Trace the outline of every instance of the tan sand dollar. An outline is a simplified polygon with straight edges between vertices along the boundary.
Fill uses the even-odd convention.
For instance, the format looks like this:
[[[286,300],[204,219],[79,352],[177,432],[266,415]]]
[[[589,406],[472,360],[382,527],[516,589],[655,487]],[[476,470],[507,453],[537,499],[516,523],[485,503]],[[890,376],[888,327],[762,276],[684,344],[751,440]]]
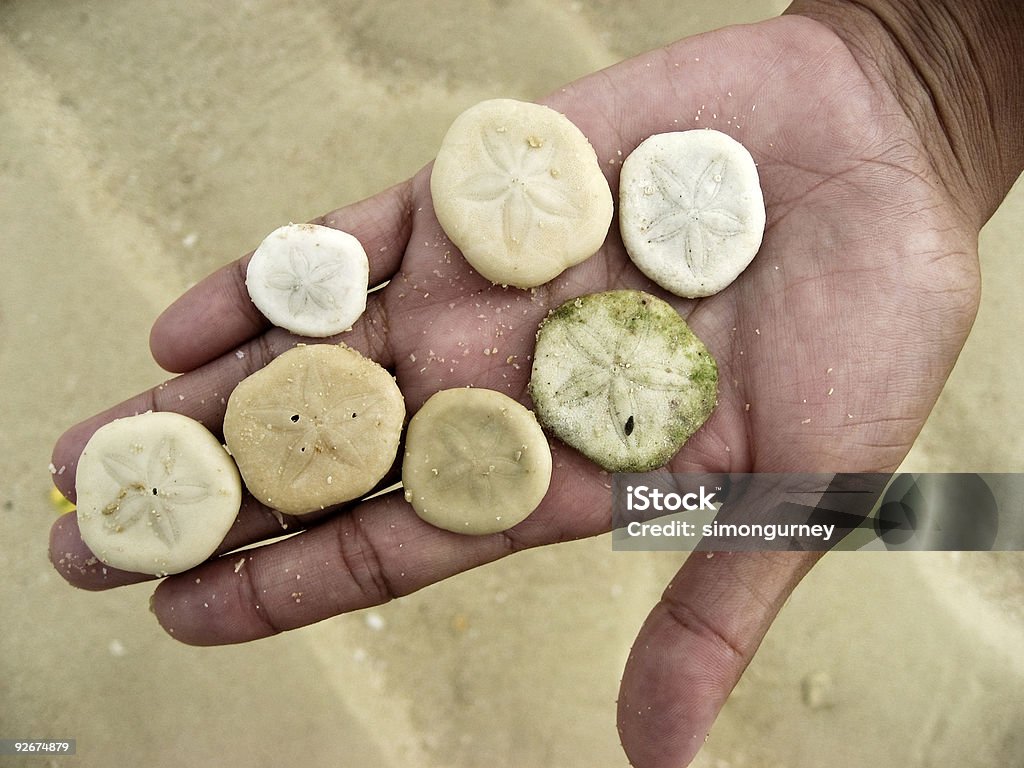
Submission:
[[[494,390],[467,388],[440,391],[428,399],[409,423],[402,474],[406,498],[421,518],[435,526],[458,533],[485,534],[506,530],[524,520],[541,502],[550,483],[551,457],[547,440],[532,412],[514,400]]]
[[[275,325],[300,335],[321,338],[347,331],[365,310],[368,284],[368,259],[360,242],[351,234],[332,228],[310,224],[290,224],[278,228],[264,239],[251,258],[247,268],[246,285],[251,299],[264,316]]]
[[[345,345],[301,345],[283,354],[262,369],[240,382],[229,398],[224,423],[225,440],[251,493],[266,505],[286,513],[300,515],[359,497],[374,487],[394,464],[405,414],[404,399],[393,377],[382,367]]]
[[[432,169],[431,190],[435,213],[447,235],[477,271],[492,282],[526,288],[540,285],[594,254],[604,242],[614,209],[611,194],[592,146],[579,129],[562,114],[541,105],[500,98],[479,103],[457,117],[444,138]]]
[[[610,472],[643,472],[665,465],[708,417],[717,403],[717,365],[703,343],[697,338],[671,305],[642,291],[624,290],[588,295],[571,300],[551,312],[539,328],[529,389],[540,421],[552,433]]]
[[[172,412],[150,412],[109,422],[96,431],[81,454],[76,477],[78,523],[83,541],[98,559],[109,566],[128,571],[157,575],[177,573],[201,564],[215,552],[234,522],[241,504],[241,482],[235,464],[218,440],[201,423]]]
[[[765,209],[756,166],[746,147],[726,134],[713,130],[692,130],[654,135],[643,142],[624,160],[620,174],[620,231],[629,256],[639,269],[663,288],[683,297],[709,296],[727,287],[750,263],[761,245],[765,224]]]

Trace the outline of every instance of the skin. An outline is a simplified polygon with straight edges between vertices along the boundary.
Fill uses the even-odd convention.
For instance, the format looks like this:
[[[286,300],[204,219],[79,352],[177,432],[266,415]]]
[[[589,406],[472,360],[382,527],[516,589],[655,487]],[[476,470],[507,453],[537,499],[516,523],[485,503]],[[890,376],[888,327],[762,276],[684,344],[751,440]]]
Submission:
[[[805,14],[693,37],[586,78],[544,101],[574,121],[589,136],[616,193],[617,159],[653,133],[710,124],[709,115],[749,148],[759,166],[769,216],[762,250],[744,274],[722,294],[690,301],[667,296],[720,363],[720,393],[717,411],[669,465],[674,472],[892,471],[904,457],[930,411],[971,327],[979,299],[977,233],[1021,169],[1020,86],[1012,76],[1024,25],[1015,3],[926,4],[880,2],[801,2],[793,9]],[[604,532],[611,522],[606,477],[572,450],[555,443],[552,487],[540,508],[518,527],[490,537],[461,537],[422,523],[398,493],[338,511],[299,536],[257,550],[238,574],[229,558],[162,581],[151,604],[162,625],[180,641],[203,645],[242,642],[385,601],[517,550]],[[493,287],[469,269],[443,236],[431,211],[428,168],[408,182],[316,221],[355,233],[371,256],[371,285],[392,278],[387,288],[371,296],[365,316],[343,340],[396,372],[411,413],[436,389],[472,384],[501,390],[525,403],[529,364],[502,364],[512,354],[525,363],[537,324],[549,309],[576,295],[615,288],[637,288],[661,294],[629,263],[614,228],[599,254],[531,294]],[[619,701],[619,730],[630,761],[643,768],[684,765],[692,758],[784,600],[819,556],[812,553],[743,553],[688,560],[673,579],[641,630],[625,669]],[[176,395],[225,391],[297,339],[268,328],[244,294],[244,257],[199,284],[168,309],[152,330],[152,353],[163,366],[184,376],[69,430],[55,447],[54,464],[72,469],[90,432],[115,416],[146,408],[184,410],[216,430],[223,415],[218,399]],[[54,524],[51,552],[77,554],[58,569],[71,583],[90,590],[113,587],[141,578],[89,568],[72,516]],[[270,537],[281,530],[268,512],[249,500],[225,548]],[[282,572],[306,563],[303,600],[296,604]],[[198,610],[200,590],[225,597],[218,613]],[[497,345],[498,355],[462,355],[461,341],[475,350]],[[69,497],[74,471],[54,478]],[[970,58],[980,39],[987,40],[986,59]]]

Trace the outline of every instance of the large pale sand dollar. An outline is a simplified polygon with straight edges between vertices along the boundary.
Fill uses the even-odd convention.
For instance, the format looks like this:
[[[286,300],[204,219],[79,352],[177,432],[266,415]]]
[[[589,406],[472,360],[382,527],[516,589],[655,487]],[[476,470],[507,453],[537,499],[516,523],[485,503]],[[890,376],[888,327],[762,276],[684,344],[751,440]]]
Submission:
[[[593,294],[572,299],[550,313],[538,330],[530,388],[539,421],[559,438],[610,472],[643,472],[665,465],[709,416],[717,403],[717,366],[712,356],[671,305],[658,298],[640,291],[626,290]]]
[[[241,501],[241,482],[235,464],[218,440],[201,423],[172,412],[150,412],[109,422],[94,433],[81,454],[76,477],[78,523],[83,541],[100,561],[118,569],[155,575],[178,573],[198,565],[211,556],[223,540],[238,514]]]
[[[404,399],[394,379],[384,368],[343,344],[298,345],[239,383],[229,398],[224,423],[224,436],[249,491],[264,504],[287,514],[302,515],[359,497],[374,487],[391,467],[396,456],[405,414]]]
[[[545,106],[507,99],[482,101],[456,118],[444,138],[432,168],[431,189],[435,213],[447,235],[479,273],[494,283],[529,288],[548,282],[567,268],[592,256],[605,240],[613,212],[612,196],[592,146],[582,132],[565,116]]]
[[[440,391],[427,400],[409,423],[402,474],[406,497],[420,517],[433,525],[453,532],[480,535],[506,530],[524,520],[541,502],[549,486],[552,464],[547,438],[531,411],[502,393],[487,389],[465,388]]]
[[[716,130],[693,130],[653,135],[638,146],[624,161],[620,173],[620,231],[629,256],[639,269],[659,285],[677,295],[691,298],[711,295],[725,288],[749,265],[760,247],[765,227],[765,209],[756,166],[747,148],[731,137]]]
[[[368,258],[359,240],[345,231],[312,224],[290,224],[278,228],[265,238],[253,254],[247,267],[246,284],[250,297],[262,314],[275,325],[303,336],[321,338],[347,331],[365,310],[368,285]]]

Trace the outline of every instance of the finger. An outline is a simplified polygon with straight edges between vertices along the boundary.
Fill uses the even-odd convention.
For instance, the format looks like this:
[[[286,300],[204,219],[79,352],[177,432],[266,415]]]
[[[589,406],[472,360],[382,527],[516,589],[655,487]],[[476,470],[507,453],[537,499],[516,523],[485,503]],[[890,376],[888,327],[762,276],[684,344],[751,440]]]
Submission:
[[[99,591],[156,579],[160,577],[120,570],[104,564],[88,547],[82,539],[75,511],[58,517],[50,530],[49,554],[52,565],[73,587],[93,591]],[[254,544],[297,533],[332,515],[341,513],[346,507],[356,506],[357,501],[300,516],[288,515],[267,507],[245,491],[238,515],[221,543],[211,556],[215,558]],[[366,496],[372,496],[393,487],[400,477],[394,468]]]
[[[250,254],[217,271],[193,287],[163,312],[154,324],[150,337],[151,351],[156,362],[168,371],[177,372],[191,371],[240,345],[268,328],[269,324],[250,300],[245,284],[245,276]],[[362,201],[315,219],[312,223],[343,230],[358,238],[367,252],[370,265],[370,285],[375,286],[389,279],[398,269],[411,230],[411,184],[407,181]]]
[[[240,381],[266,365],[274,358],[301,342],[310,341],[278,329],[272,329],[266,333],[186,374],[177,377],[125,401],[70,428],[56,441],[52,456],[55,486],[70,500],[75,501],[74,483],[79,455],[92,434],[101,426],[114,419],[151,411],[175,411],[198,421],[215,434],[219,435],[229,395]],[[383,304],[378,293],[368,298],[366,311],[349,332],[319,341],[328,342],[343,342],[385,367],[392,367],[394,363],[387,335]]]
[[[545,502],[528,519],[506,532],[483,536],[468,536],[441,530],[421,521],[398,492],[379,497],[291,538],[213,561],[183,575],[167,578],[158,587],[151,603],[161,625],[178,640],[198,646],[245,642],[309,624],[340,614],[380,604],[527,547],[596,534],[608,528],[608,491],[600,478],[576,472],[564,485],[565,493]]]
[[[98,559],[82,540],[76,514],[72,511],[57,519],[50,530],[49,555],[53,567],[72,585],[80,589],[99,591],[156,579],[156,576],[125,571],[107,565]],[[291,534],[302,530],[308,521],[274,512],[262,505],[246,494],[238,516],[223,541],[213,556],[218,556],[244,546],[276,536]]]
[[[689,557],[643,625],[627,661],[618,701],[618,725],[623,746],[632,764],[638,768],[687,766],[704,742],[714,720],[753,655],[782,604],[821,553],[694,553]]]

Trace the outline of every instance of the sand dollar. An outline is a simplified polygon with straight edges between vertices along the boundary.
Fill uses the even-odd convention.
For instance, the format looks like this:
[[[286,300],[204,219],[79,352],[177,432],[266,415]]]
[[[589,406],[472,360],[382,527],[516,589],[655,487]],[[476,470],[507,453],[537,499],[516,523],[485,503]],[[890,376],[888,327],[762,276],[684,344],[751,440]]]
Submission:
[[[101,562],[122,570],[157,575],[175,574],[200,564],[215,552],[234,522],[241,504],[241,482],[233,461],[217,439],[199,423],[180,414],[168,412],[151,412],[112,421],[96,431],[83,450],[76,473],[77,519],[83,541]]]
[[[377,484],[394,464],[405,414],[404,399],[393,377],[382,367],[345,345],[320,344],[294,347],[239,383],[229,398],[224,423],[225,440],[251,493],[265,505],[289,514],[304,514],[359,497]]]
[[[246,285],[251,299],[264,316],[275,325],[300,335],[320,338],[347,331],[365,310],[368,285],[368,259],[360,242],[352,235],[336,229],[312,224],[290,224],[278,228],[264,239],[253,255],[247,268]]]
[[[407,499],[421,518],[435,526],[458,533],[485,534],[508,529],[525,519],[541,502],[550,483],[551,457],[547,439],[532,412],[511,398],[494,390],[471,388],[442,390],[428,399],[409,423],[402,474]]]
[[[624,160],[620,174],[620,231],[629,256],[639,269],[663,288],[686,298],[712,295],[729,285],[750,263],[760,247],[765,227],[765,209],[756,166],[746,147],[727,135],[716,130],[694,130],[653,135],[642,143]]]
[[[717,365],[708,351],[675,310],[663,300],[641,291],[625,290],[588,295],[571,300],[551,312],[538,330],[530,388],[539,421],[564,442],[572,446],[608,471],[643,472],[665,465],[709,416],[717,401]]]
[[[477,271],[492,282],[526,288],[540,285],[594,254],[602,245],[611,221],[613,205],[610,191],[592,146],[580,130],[563,115],[545,106],[505,99],[481,102],[457,117],[444,138],[432,169],[431,189],[435,213],[447,235]]]

